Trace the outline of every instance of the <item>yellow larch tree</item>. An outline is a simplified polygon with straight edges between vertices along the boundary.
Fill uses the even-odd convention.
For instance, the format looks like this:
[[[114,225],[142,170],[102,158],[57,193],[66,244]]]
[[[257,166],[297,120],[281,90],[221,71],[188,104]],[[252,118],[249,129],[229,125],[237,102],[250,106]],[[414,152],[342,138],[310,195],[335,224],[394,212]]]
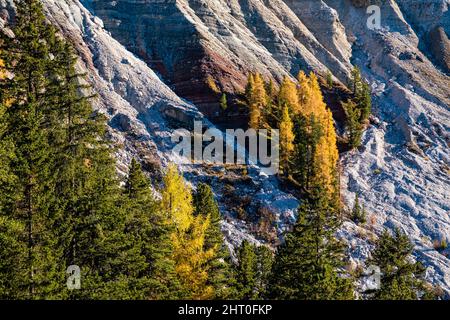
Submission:
[[[292,81],[289,77],[285,76],[281,85],[279,95],[279,101],[280,105],[282,105],[287,104],[290,110],[293,114],[298,114],[300,110],[297,88],[297,87],[296,83]]]
[[[313,175],[310,179],[313,185],[320,184],[333,195],[338,192],[337,166],[339,157],[337,147],[337,142],[334,124],[332,114],[325,104],[317,76],[312,71],[308,77],[301,71],[299,78],[300,83],[298,93],[301,100],[301,113],[307,121],[307,125],[311,127],[311,123],[308,123],[313,117],[320,125],[322,134],[315,148],[314,160],[315,168],[313,171]]]
[[[294,142],[295,136],[293,130],[293,123],[289,114],[289,110],[286,105],[283,109],[282,118],[280,124],[280,162],[284,175],[287,176],[289,168],[289,162],[291,157],[294,150]]]
[[[299,101],[300,109],[304,114],[311,112],[313,110],[308,110],[309,105],[310,107],[311,92],[311,88],[310,81],[308,77],[304,72],[305,71],[300,71],[298,75],[298,80],[299,84],[298,89],[298,97]]]
[[[249,108],[250,113],[250,117],[249,126],[254,129],[259,129],[265,126],[266,121],[265,121],[262,110],[267,105],[268,101],[268,97],[266,92],[265,83],[263,78],[261,74],[257,73],[249,77],[249,83],[247,89],[247,97]]]
[[[5,67],[4,62],[1,58],[0,60],[0,80],[5,79],[5,75],[6,77],[4,68]]]
[[[210,223],[209,217],[195,216],[191,189],[178,172],[177,167],[172,164],[169,167],[163,180],[164,186],[162,193],[161,205],[169,220],[174,226],[175,230],[172,235],[173,249],[173,256],[176,268],[176,272],[185,291],[188,299],[207,299],[213,296],[214,292],[212,287],[207,284],[208,278],[208,269],[207,262],[216,254],[214,249],[205,250],[204,246],[205,242],[205,233]]]
[[[210,223],[210,218],[199,215],[194,217],[188,232],[182,233],[175,233],[172,240],[174,247],[174,258],[176,262],[176,271],[180,279],[180,282],[187,292],[189,298],[202,300],[214,297],[214,290],[212,286],[208,284],[208,267],[207,263],[216,255],[216,248],[205,250],[205,235]]]
[[[164,211],[168,217],[175,225],[179,232],[187,232],[193,221],[193,216],[194,208],[193,210],[191,188],[186,183],[183,178],[178,172],[176,165],[170,164],[163,179],[164,187],[162,194],[162,199],[161,203]]]
[[[326,188],[331,195],[337,193],[338,183],[338,161],[339,157],[336,142],[336,135],[334,127],[334,124],[331,112],[327,110],[326,112],[326,116],[321,119],[322,133],[323,134],[318,144],[315,157],[315,161],[318,165],[318,169],[316,172],[315,180]]]

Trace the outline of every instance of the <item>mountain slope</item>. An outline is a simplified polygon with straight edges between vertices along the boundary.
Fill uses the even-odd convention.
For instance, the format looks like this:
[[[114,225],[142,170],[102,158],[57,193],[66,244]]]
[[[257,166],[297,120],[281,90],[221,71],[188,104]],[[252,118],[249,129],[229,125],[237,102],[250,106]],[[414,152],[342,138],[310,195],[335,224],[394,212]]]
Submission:
[[[277,80],[286,75],[295,75],[299,69],[324,73],[329,68],[340,82],[346,83],[352,64],[361,66],[363,74],[372,85],[374,97],[374,119],[364,136],[361,151],[344,154],[342,158],[343,174],[342,179],[343,197],[351,208],[356,192],[368,211],[370,223],[364,229],[347,220],[339,235],[348,239],[350,252],[356,264],[365,259],[371,246],[371,239],[384,227],[399,227],[411,237],[417,246],[416,255],[425,261],[428,267],[427,277],[450,294],[450,262],[445,253],[433,250],[433,241],[450,237],[450,160],[449,155],[450,99],[448,67],[449,0],[415,1],[410,0],[384,1],[381,7],[381,30],[369,30],[366,26],[367,19],[366,8],[356,5],[362,1],[312,0],[121,0],[117,1],[97,0],[44,0],[47,15],[76,46],[82,62],[80,68],[88,71],[91,82],[100,95],[96,106],[110,116],[111,138],[123,147],[117,155],[122,171],[132,156],[138,156],[151,172],[154,166],[177,160],[171,156],[170,121],[174,119],[186,123],[194,118],[213,117],[218,107],[218,94],[213,88],[233,94],[243,90],[248,72],[258,71]],[[259,177],[256,168],[248,185],[239,185],[235,193],[250,194],[265,205],[275,207],[281,232],[291,222],[297,201],[277,188],[275,180]],[[232,244],[238,243],[243,237],[256,241],[250,234],[251,226],[226,213],[225,198],[221,203],[227,218],[223,228]],[[212,179],[217,195],[223,191],[224,184],[209,170],[197,166],[185,166],[186,176],[195,180]],[[231,170],[225,173],[228,178],[236,176]],[[11,0],[1,0],[2,8]]]
[[[349,43],[346,52],[341,54],[347,58],[342,60],[335,56],[322,45],[283,1],[269,1],[251,0],[241,1],[197,0],[157,1],[113,1],[85,0],[86,5],[105,22],[105,27],[122,43],[159,72],[165,80],[173,86],[175,92],[196,104],[206,115],[213,115],[217,108],[217,96],[211,88],[210,79],[212,79],[221,91],[232,93],[244,89],[248,73],[257,71],[268,77],[272,77],[279,80],[286,74],[295,74],[301,69],[309,71],[313,70],[326,72],[326,63],[341,80],[346,80],[350,67],[348,59]]]
[[[190,182],[206,181],[212,185],[220,203],[224,219],[222,226],[227,242],[231,249],[239,244],[245,239],[254,243],[261,242],[251,233],[252,225],[236,219],[229,208],[237,203],[229,203],[226,198],[220,196],[230,180],[240,185],[239,192],[245,192],[254,196],[249,210],[255,210],[266,207],[276,214],[280,234],[294,221],[294,213],[299,204],[296,198],[278,189],[276,180],[265,175],[261,175],[258,167],[252,166],[247,177],[242,179],[239,170],[230,169],[218,175],[217,168],[195,164],[191,165],[171,152],[176,143],[171,141],[172,133],[180,126],[191,128],[193,120],[202,120],[204,126],[209,127],[213,126],[193,105],[180,98],[167,86],[159,78],[145,63],[127,50],[104,30],[102,21],[93,15],[77,0],[60,1],[56,0],[43,0],[44,9],[49,20],[60,29],[62,35],[71,40],[80,58],[78,67],[81,72],[87,72],[88,82],[99,95],[93,102],[95,109],[105,114],[109,120],[109,135],[111,140],[118,149],[115,154],[119,172],[125,175],[132,158],[137,158],[151,175],[155,183],[159,182],[162,168],[173,162],[177,163]],[[6,17],[15,15],[13,1],[1,1],[0,6],[5,14],[2,20],[2,31],[10,33],[6,27]]]

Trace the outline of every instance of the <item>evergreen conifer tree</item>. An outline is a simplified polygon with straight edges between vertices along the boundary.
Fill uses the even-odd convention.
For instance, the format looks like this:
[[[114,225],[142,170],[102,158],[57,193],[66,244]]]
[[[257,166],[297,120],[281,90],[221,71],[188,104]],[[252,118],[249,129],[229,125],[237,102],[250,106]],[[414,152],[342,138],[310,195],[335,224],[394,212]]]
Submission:
[[[277,128],[279,121],[281,117],[281,109],[280,111],[277,104],[278,102],[278,94],[277,89],[272,79],[270,79],[265,85],[267,96],[267,104],[263,111],[264,111],[264,117],[267,122],[267,126],[270,128]]]
[[[25,268],[16,268],[24,263],[21,259],[26,249],[25,242],[20,240],[20,235],[25,233],[25,227],[24,222],[17,219],[9,214],[14,205],[15,199],[14,185],[15,179],[10,167],[14,154],[14,146],[11,140],[5,134],[8,127],[8,120],[6,117],[8,104],[3,97],[3,90],[1,90],[0,101],[0,192],[1,195],[0,200],[0,299],[10,299],[19,298],[18,294],[21,290],[22,279],[26,276]],[[0,59],[0,85],[6,77],[6,72],[4,69],[4,63]]]
[[[245,239],[237,250],[237,264],[235,268],[236,280],[236,287],[239,299],[252,300],[263,299],[267,297],[269,286],[269,282],[273,261],[273,254],[266,246],[257,246],[250,243]]]
[[[239,248],[237,253],[238,257],[238,263],[236,269],[237,290],[239,293],[239,298],[247,300],[254,299],[256,298],[256,272],[257,256],[253,245],[246,240],[245,239]]]
[[[15,35],[14,39],[3,35],[0,53],[0,59],[5,63],[5,69],[13,76],[1,82],[0,95],[3,102],[7,102],[6,115],[8,122],[5,128],[2,140],[14,142],[14,155],[10,164],[11,173],[15,178],[13,188],[9,188],[3,196],[14,201],[2,214],[7,221],[7,225],[25,230],[20,237],[14,239],[17,248],[22,248],[14,259],[17,278],[9,277],[8,282],[18,290],[9,292],[10,297],[35,299],[42,298],[58,298],[63,296],[65,264],[60,263],[62,253],[57,244],[57,236],[54,231],[54,226],[61,213],[54,190],[55,176],[53,169],[55,149],[50,148],[47,115],[51,106],[46,96],[52,62],[49,46],[55,39],[55,30],[46,23],[40,2],[35,0],[23,0],[18,4],[16,21],[12,29]]]
[[[366,221],[366,215],[364,207],[361,207],[359,201],[359,196],[360,195],[356,194],[355,199],[354,206],[352,210],[351,217],[352,221],[359,224],[364,224]]]
[[[349,100],[348,102],[342,104],[347,116],[346,123],[346,128],[348,132],[348,141],[350,148],[357,148],[361,145],[361,141],[363,130],[360,120],[361,120],[361,111],[353,101]]]
[[[293,231],[286,236],[285,242],[278,250],[273,268],[270,287],[271,291],[271,297],[277,299],[326,300],[353,299],[353,290],[351,281],[341,275],[345,257],[343,244],[335,238],[335,233],[340,223],[339,217],[327,198],[326,193],[318,189],[313,195],[304,200],[299,208],[298,219]]]
[[[139,280],[139,273],[145,266],[145,258],[125,233],[127,221],[114,163],[109,146],[104,139],[106,125],[103,117],[95,113],[88,101],[89,95],[79,94],[88,88],[80,82],[82,76],[75,72],[75,58],[73,49],[55,33],[55,29],[47,24],[40,2],[36,0],[22,0],[17,5],[17,16],[13,30],[15,37],[2,39],[1,59],[5,61],[5,69],[13,76],[1,81],[0,88],[2,104],[6,101],[8,106],[5,112],[7,122],[1,135],[1,144],[12,143],[9,170],[11,179],[1,185],[2,191],[1,216],[9,230],[1,230],[1,237],[9,242],[13,251],[0,253],[7,268],[16,270],[1,285],[9,298],[137,298],[133,283]],[[81,267],[82,289],[68,292],[66,285],[66,268],[69,264]],[[11,230],[24,230],[13,239]]]
[[[363,122],[367,120],[371,114],[372,106],[371,90],[369,84],[365,81],[363,81],[361,94],[358,98],[358,101],[359,107],[361,111],[361,116],[360,121]]]
[[[430,286],[424,281],[425,268],[421,262],[412,262],[410,258],[413,252],[414,247],[407,235],[401,232],[399,229],[395,229],[392,235],[386,229],[378,240],[374,249],[371,254],[371,258],[367,264],[378,266],[381,271],[381,288],[373,293],[370,298],[378,300],[416,300],[422,298],[431,298]]]
[[[349,83],[349,86],[353,94],[354,101],[356,104],[360,112],[360,119],[359,119],[361,123],[367,120],[370,116],[372,103],[371,98],[371,90],[369,84],[363,79],[361,75],[361,71],[358,67],[354,67],[351,74],[351,79]]]
[[[327,85],[329,89],[332,89],[334,85],[333,76],[333,75],[329,69],[327,72]]]
[[[271,273],[274,260],[274,255],[272,251],[266,246],[262,245],[262,246],[255,247],[256,257],[257,257],[256,272],[256,278],[255,285],[258,299],[264,299],[268,298],[270,287],[270,283],[269,282],[272,275]]]
[[[127,217],[126,226],[126,234],[134,246],[140,249],[139,254],[145,258],[145,262],[138,264],[137,274],[135,276],[134,286],[141,298],[148,299],[168,299],[177,298],[177,292],[180,288],[175,271],[175,262],[172,257],[173,253],[173,247],[170,235],[173,231],[173,227],[161,211],[154,197],[149,180],[142,171],[141,166],[134,158],[131,163],[128,177],[126,181],[124,192],[127,199],[126,206]]]

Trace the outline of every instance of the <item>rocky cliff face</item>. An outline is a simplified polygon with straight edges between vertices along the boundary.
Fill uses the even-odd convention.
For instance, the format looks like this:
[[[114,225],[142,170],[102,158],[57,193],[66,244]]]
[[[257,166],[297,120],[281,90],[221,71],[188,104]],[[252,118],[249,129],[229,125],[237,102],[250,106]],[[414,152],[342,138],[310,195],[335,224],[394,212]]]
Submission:
[[[150,172],[155,166],[178,160],[170,154],[171,120],[187,123],[194,118],[214,117],[219,92],[235,93],[243,90],[248,71],[257,71],[278,81],[284,75],[295,75],[299,69],[323,73],[329,68],[340,82],[346,83],[352,64],[359,65],[373,89],[375,118],[365,134],[361,151],[343,154],[343,196],[350,207],[357,192],[369,213],[369,226],[363,229],[347,220],[339,235],[348,239],[354,265],[367,258],[373,237],[383,228],[399,227],[411,237],[417,246],[416,255],[425,261],[428,267],[428,278],[450,293],[450,267],[449,252],[437,252],[433,247],[433,240],[450,239],[450,159],[449,155],[450,91],[448,37],[450,33],[449,0],[416,1],[412,0],[361,1],[339,0],[138,0],[43,0],[48,17],[75,45],[80,56],[80,68],[88,71],[91,82],[100,95],[95,105],[110,116],[111,138],[123,147],[117,155],[120,169],[124,170],[131,157],[139,157]],[[260,176],[256,167],[250,173],[250,181],[238,181],[235,193],[241,196],[250,194],[252,198],[276,211],[280,233],[291,221],[298,200],[278,189],[274,180]],[[182,166],[188,179],[208,181],[214,185],[218,195],[224,194],[224,179],[234,183],[240,174],[227,169],[219,179],[212,168]],[[255,241],[251,231],[252,226],[227,214],[226,199],[220,199],[226,218],[223,229],[232,245],[245,238]],[[379,2],[381,9],[381,30],[371,30],[367,26],[367,5]],[[3,23],[11,14],[11,0],[0,0],[2,10],[0,27],[5,30]]]
[[[249,72],[260,72],[279,81],[284,75],[297,73],[300,69],[326,72],[325,65],[329,65],[336,75],[343,80],[347,78],[349,67],[350,45],[345,38],[336,39],[324,37],[323,45],[283,1],[238,0],[224,1],[217,0],[137,1],[133,0],[117,1],[88,0],[83,2],[97,15],[103,19],[106,29],[110,30],[112,35],[161,74],[162,78],[170,84],[176,93],[197,105],[206,114],[212,117],[218,109],[218,92],[236,93],[243,90]],[[335,30],[338,37],[343,35],[343,29],[337,20],[336,11],[323,9],[332,25],[329,31]]]

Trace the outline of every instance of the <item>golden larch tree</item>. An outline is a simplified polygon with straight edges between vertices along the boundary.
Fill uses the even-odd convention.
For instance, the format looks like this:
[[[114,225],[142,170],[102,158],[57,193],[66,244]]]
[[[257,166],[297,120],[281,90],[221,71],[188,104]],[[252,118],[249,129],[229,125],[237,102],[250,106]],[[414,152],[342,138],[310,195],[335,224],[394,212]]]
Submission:
[[[289,114],[289,110],[286,105],[283,109],[282,118],[280,124],[280,164],[286,177],[287,173],[288,175],[289,162],[292,154],[294,150],[294,142],[295,136],[293,130],[293,123]]]
[[[311,112],[312,111],[307,109],[310,105],[311,93],[311,88],[310,81],[308,77],[304,72],[305,71],[300,71],[298,75],[298,80],[299,84],[298,89],[298,97],[299,101],[300,109],[303,114],[306,114]]]
[[[290,110],[293,114],[298,114],[299,110],[300,111],[299,107],[299,103],[296,83],[292,81],[289,77],[285,76],[281,85],[279,95],[279,101],[280,105],[282,105],[287,104]]]
[[[319,124],[322,134],[315,147],[314,162],[314,168],[312,171],[312,176],[308,178],[312,185],[321,185],[332,194],[338,193],[338,183],[337,176],[338,154],[336,140],[336,136],[332,114],[325,104],[317,76],[312,71],[308,77],[301,71],[298,77],[299,82],[298,95],[300,102],[300,113],[306,120],[306,126],[308,131],[312,132],[313,120]]]
[[[179,173],[177,167],[172,164],[169,167],[163,180],[164,184],[161,205],[169,220],[174,226],[175,231],[172,235],[173,248],[173,257],[175,261],[176,268],[176,272],[189,298],[196,299],[207,299],[213,296],[213,288],[207,284],[208,278],[207,262],[211,260],[215,253],[213,249],[205,250],[204,246],[205,242],[205,233],[210,223],[209,217],[205,218],[200,215],[195,217],[192,196],[192,190]]]
[[[258,129],[263,127],[266,122],[264,118],[262,110],[267,105],[268,101],[268,97],[266,92],[265,83],[263,79],[261,74],[257,73],[248,79],[250,80],[248,87],[247,98],[249,106],[250,116],[250,120],[249,125],[251,128]]]

